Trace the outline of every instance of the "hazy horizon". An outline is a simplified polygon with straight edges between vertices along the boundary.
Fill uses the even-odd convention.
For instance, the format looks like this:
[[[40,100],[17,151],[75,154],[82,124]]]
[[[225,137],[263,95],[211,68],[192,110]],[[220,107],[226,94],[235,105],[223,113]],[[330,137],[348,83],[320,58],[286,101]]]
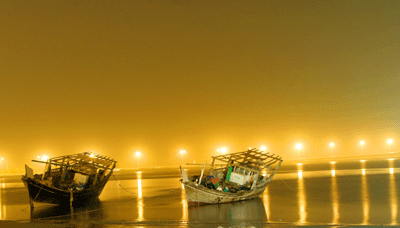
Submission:
[[[400,77],[399,73],[400,33],[400,1],[280,1],[238,1],[221,2],[209,1],[128,1],[106,2],[77,1],[43,2],[0,1],[0,51],[0,156],[4,157],[10,167],[23,167],[38,156],[46,155],[50,157],[93,151],[115,158],[121,167],[137,166],[135,151],[143,152],[140,160],[143,166],[180,165],[181,159],[180,150],[186,150],[185,162],[203,161],[216,154],[218,148],[225,147],[231,152],[242,151],[250,147],[266,146],[271,153],[288,155],[297,142],[304,143],[304,155],[317,151],[330,154],[329,143],[334,141],[336,154],[361,153],[358,141],[365,140],[362,153],[370,154],[389,150],[386,140],[391,137],[394,141],[391,150],[399,150]]]

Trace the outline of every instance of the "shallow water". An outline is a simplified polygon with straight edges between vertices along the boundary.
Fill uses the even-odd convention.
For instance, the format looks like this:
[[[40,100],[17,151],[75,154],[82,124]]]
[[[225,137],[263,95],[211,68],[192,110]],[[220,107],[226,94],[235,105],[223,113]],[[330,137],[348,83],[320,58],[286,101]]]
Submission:
[[[61,206],[36,203],[32,211],[29,206],[28,192],[17,176],[3,176],[0,180],[0,220],[10,220],[22,222],[29,221],[32,226],[38,222],[45,224],[61,224],[67,227],[111,227],[138,226],[146,227],[157,226],[196,227],[253,227],[276,226],[311,225],[375,225],[379,224],[394,225],[399,225],[400,173],[397,161],[379,160],[363,162],[358,161],[346,162],[293,165],[283,166],[268,187],[262,196],[254,200],[219,205],[187,206],[184,190],[179,181],[179,168],[170,168],[145,169],[138,172],[134,170],[121,170],[115,172],[115,176],[110,179],[99,199],[86,206],[77,207]],[[198,168],[189,168],[189,174],[195,174],[199,172]]]

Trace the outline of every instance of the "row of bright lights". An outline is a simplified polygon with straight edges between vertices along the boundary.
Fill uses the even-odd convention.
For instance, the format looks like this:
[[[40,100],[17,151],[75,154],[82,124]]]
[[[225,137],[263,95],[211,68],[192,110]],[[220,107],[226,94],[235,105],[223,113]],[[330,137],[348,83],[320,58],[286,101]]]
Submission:
[[[139,151],[138,151],[135,153],[136,157],[140,157],[141,156],[141,152]],[[182,153],[182,155],[186,153],[186,151],[185,150],[181,150],[180,153],[181,155]]]
[[[228,150],[226,147],[222,147],[222,148],[217,149],[217,152],[219,152],[223,154],[226,154]],[[295,149],[297,150],[301,150],[303,147],[304,146],[300,143],[298,143],[295,145]],[[393,140],[392,139],[388,139],[387,142],[389,145],[393,144]],[[260,151],[266,151],[266,146],[261,146],[260,149]],[[333,148],[335,145],[335,143],[331,142],[329,143],[329,147]],[[186,152],[185,150],[181,150],[180,153],[183,156]],[[139,157],[141,156],[141,152],[136,152],[136,156]],[[364,141],[360,141],[360,145],[362,146],[366,143]],[[249,149],[251,149],[250,147]]]
[[[395,159],[393,158],[390,158],[386,160],[390,161],[393,161]],[[330,164],[332,164],[332,165],[337,163],[335,162],[337,161],[331,161]],[[302,166],[304,164],[302,163],[297,163],[298,166]],[[366,162],[366,160],[360,160],[361,164],[362,163]]]
[[[301,150],[303,146],[301,143],[297,143],[295,146],[295,147],[297,150]],[[392,139],[388,139],[387,142],[388,146],[389,145],[393,144],[393,140]],[[329,143],[329,147],[333,148],[335,145],[335,143],[331,142]],[[366,143],[364,141],[360,141],[360,146],[362,146]]]
[[[226,150],[228,149],[224,147],[216,150],[218,151],[216,152],[222,152],[220,153],[226,154],[228,150]],[[140,157],[141,156],[141,152],[138,151],[134,154],[136,154],[136,157]],[[180,153],[182,156],[187,152],[184,150],[180,150],[179,154]],[[265,146],[261,146],[260,150],[263,151],[267,150],[266,149],[266,147]],[[251,149],[250,147],[249,149]]]
[[[228,150],[226,147],[222,147],[222,148],[217,149],[217,152],[219,152],[223,154],[226,154]],[[295,146],[295,147],[297,150],[301,150],[303,147],[304,146],[300,143],[297,143]],[[139,158],[141,156],[141,152],[137,151],[135,156]],[[260,149],[260,151],[266,151],[266,146],[261,146]],[[392,139],[388,139],[387,142],[390,146],[393,142],[393,140]],[[179,154],[180,153],[182,156],[187,152],[184,150],[180,150]],[[335,145],[332,141],[330,144],[329,142],[329,147],[333,148]],[[360,141],[360,144],[361,146],[365,144],[365,142],[364,141]],[[250,147],[249,149],[251,149]],[[47,160],[47,157],[46,158]]]
[[[221,152],[222,154],[226,154],[228,150],[226,147],[222,147],[224,148],[217,149],[217,152]],[[260,151],[266,151],[266,146],[261,146],[260,149]],[[249,148],[250,151],[252,148]]]
[[[216,152],[222,152],[220,153],[226,154],[228,150],[226,149],[228,148],[224,147],[216,150],[218,151]],[[138,159],[141,155],[141,152],[139,151],[138,150],[135,154],[137,158],[138,156]],[[180,153],[182,156],[187,152],[184,150],[180,150],[179,154]],[[266,147],[265,146],[261,146],[260,149],[261,151],[265,151],[266,149]],[[251,149],[250,147],[249,149]]]
[[[221,152],[222,154],[226,154],[228,150],[226,147],[221,147],[223,148],[217,149],[217,152]],[[41,157],[39,156],[37,156],[37,158],[43,161],[47,161],[48,160],[48,156],[45,155]],[[295,149],[300,150],[304,147],[303,146],[300,142],[295,145]],[[392,139],[388,139],[387,142],[389,145],[393,144],[393,140]],[[261,146],[260,149],[260,151],[266,151],[266,147],[265,146]],[[180,150],[179,154],[180,153],[182,156],[187,152],[184,150]],[[135,153],[138,158],[141,156],[141,152],[139,151],[138,151]],[[335,145],[332,141],[330,144],[329,142],[329,147],[333,148]],[[362,146],[366,143],[364,141],[360,141],[360,145]],[[1,158],[1,160],[4,160],[4,158]],[[93,157],[93,155],[90,156]],[[250,147],[249,149],[251,149]]]
[[[46,155],[45,155],[41,157],[39,156],[36,157],[42,161],[46,161],[48,160],[48,156]],[[141,152],[137,151],[136,153],[136,157],[140,158],[139,157],[141,156]],[[182,154],[186,153],[186,151],[182,150],[179,152]],[[92,155],[91,153],[90,157],[94,157],[93,153]],[[5,158],[1,158],[2,160]]]
[[[138,150],[135,154],[137,158],[138,156],[138,159],[141,155],[141,152],[139,151]],[[186,153],[186,151],[185,150],[181,150],[180,153],[181,155],[182,153],[182,155]]]
[[[295,149],[300,150],[304,147],[303,146],[301,143],[297,143],[295,146]],[[217,149],[217,152],[222,152],[224,155],[227,151],[228,150],[224,147],[220,149]],[[387,142],[388,146],[389,145],[393,144],[393,140],[392,139],[388,139]],[[335,145],[335,143],[331,142],[329,143],[329,147],[333,148]],[[261,146],[260,149],[260,151],[265,151],[266,149],[266,147],[265,146]],[[360,145],[362,146],[366,143],[364,141],[360,141]],[[249,149],[251,149],[250,147]]]
[[[387,142],[388,146],[389,145],[393,144],[394,141],[392,139],[388,139]],[[364,141],[360,141],[359,145],[360,144],[362,146],[366,143]],[[330,143],[330,146],[333,147],[334,145],[334,143]]]
[[[38,156],[36,157],[42,161],[47,161],[48,160],[48,156],[46,155],[41,156],[43,157]],[[94,154],[91,154],[90,157],[94,157]]]

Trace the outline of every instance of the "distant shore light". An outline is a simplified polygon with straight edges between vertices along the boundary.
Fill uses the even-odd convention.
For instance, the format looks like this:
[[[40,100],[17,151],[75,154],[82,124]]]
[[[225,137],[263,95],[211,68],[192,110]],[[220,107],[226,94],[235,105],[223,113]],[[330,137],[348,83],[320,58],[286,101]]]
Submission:
[[[224,155],[227,151],[227,148],[223,147],[222,149],[221,147],[221,151]]]
[[[295,146],[295,147],[297,150],[301,150],[303,146],[301,143],[297,143]]]
[[[42,156],[41,160],[43,161],[47,161],[48,160],[48,156],[44,155],[45,156]]]

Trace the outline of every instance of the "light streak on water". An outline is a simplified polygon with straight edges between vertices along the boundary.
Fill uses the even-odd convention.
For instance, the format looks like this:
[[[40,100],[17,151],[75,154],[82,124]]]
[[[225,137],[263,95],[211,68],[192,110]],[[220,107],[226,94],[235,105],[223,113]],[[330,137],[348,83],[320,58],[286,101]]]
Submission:
[[[141,198],[142,198],[142,180],[140,179],[136,180],[138,181],[138,197]]]
[[[298,171],[298,178],[299,176],[298,183],[298,190],[299,216],[299,222],[301,223],[305,223],[307,218],[306,207],[306,200],[304,186],[303,174],[302,171]]]
[[[389,199],[391,210],[391,217],[392,221],[391,225],[397,225],[398,203],[397,192],[396,181],[394,176],[393,165],[393,160],[389,160],[390,173],[389,180]]]
[[[336,174],[335,165],[336,162],[332,161],[331,164],[331,169],[332,179],[331,177],[332,184],[332,188],[331,195],[332,201],[333,217],[333,221],[331,221],[335,224],[338,224],[339,218],[339,200]]]
[[[184,187],[182,182],[181,194],[181,198],[182,210],[182,220],[188,220],[188,206]]]
[[[268,221],[269,223],[269,218],[271,217],[270,210],[269,211],[270,207],[269,191],[269,188],[267,187],[264,192],[263,194],[263,198],[264,206],[267,216]]]
[[[365,174],[365,165],[363,162],[362,166],[362,170],[361,191],[363,210],[363,223],[364,225],[368,224],[369,216],[369,210],[370,206],[369,203],[370,199],[369,196],[368,187],[367,178]]]
[[[143,211],[143,206],[142,191],[142,181],[141,172],[137,172],[138,191],[138,203],[137,201],[138,208],[138,220],[142,221],[144,220]]]
[[[2,189],[0,189],[0,207],[1,205],[0,212],[0,219],[3,219],[3,212],[2,214],[3,209],[2,196]],[[4,188],[4,182],[3,184],[3,190]]]
[[[332,175],[332,198],[333,216],[333,222],[334,224],[338,224],[338,221],[340,217],[339,214],[339,198],[338,194],[337,179],[335,176],[336,175]],[[331,170],[334,171],[336,170]]]

